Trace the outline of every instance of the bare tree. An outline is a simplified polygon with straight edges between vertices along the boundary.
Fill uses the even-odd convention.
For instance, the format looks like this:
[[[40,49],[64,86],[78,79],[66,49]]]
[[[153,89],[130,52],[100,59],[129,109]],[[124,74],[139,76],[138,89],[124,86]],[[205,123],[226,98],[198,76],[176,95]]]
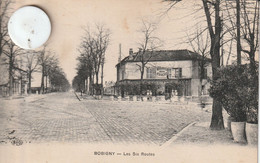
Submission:
[[[200,28],[198,28],[195,34],[195,36],[191,36],[187,35],[188,39],[188,42],[191,46],[194,52],[195,52],[201,55],[201,60],[200,58],[199,63],[200,81],[200,94],[198,95],[201,95],[202,89],[202,80],[206,78],[205,74],[205,70],[206,66],[208,63],[209,62],[208,59],[210,57],[209,50],[210,47],[209,40],[210,42],[208,33],[205,34],[205,37],[202,33],[202,29]]]
[[[57,64],[58,59],[53,55],[51,51],[47,51],[46,48],[46,44],[40,52],[39,52],[40,54],[38,60],[39,60],[39,64],[41,67],[41,93],[46,93],[46,89],[45,88],[47,87],[47,83],[48,83],[46,78],[47,78],[49,74],[49,70],[51,66]],[[46,79],[46,81],[43,80]]]
[[[237,63],[240,63],[240,57],[239,52],[241,51],[248,54],[250,62],[250,66],[252,70],[256,69],[255,56],[256,50],[258,46],[258,29],[259,19],[258,4],[257,0],[251,0],[253,1],[245,0],[241,0],[241,7],[238,0],[225,1],[217,0],[201,0],[204,12],[206,18],[207,26],[204,31],[208,31],[210,36],[210,53],[212,64],[213,80],[217,80],[218,78],[217,70],[220,66],[220,61],[221,57],[220,52],[222,46],[230,41],[229,47],[230,47],[228,58],[229,59],[231,51],[232,45],[232,40],[237,40],[237,51],[238,59]],[[213,129],[223,129],[224,127],[223,123],[222,108],[221,104],[217,100],[213,98],[212,116],[210,128]],[[228,6],[222,5],[226,3],[236,3],[236,6]],[[241,45],[239,42],[240,38],[236,35],[240,33],[240,28],[242,34],[241,41]],[[226,24],[228,19],[233,21],[235,16],[238,20],[236,22],[232,21],[228,24]],[[223,35],[230,34],[229,38],[224,40]],[[225,17],[221,17],[220,12],[224,13]],[[173,1],[176,5],[176,0],[170,0]],[[251,7],[247,6],[251,3]],[[242,13],[236,13],[240,11]],[[242,17],[241,22],[239,21]],[[232,11],[232,14],[229,12]],[[247,46],[244,44],[247,43]]]
[[[109,44],[110,38],[110,34],[111,34],[109,29],[104,26],[106,25],[101,24],[100,25],[96,25],[97,31],[98,31],[96,35],[97,39],[96,43],[98,56],[98,70],[96,76],[98,76],[99,68],[101,68],[101,84],[102,88],[101,93],[103,96],[103,73],[105,60],[105,56],[107,48]]]
[[[84,92],[92,94],[92,87],[91,87],[93,83],[93,76],[92,78],[93,70],[93,65],[91,56],[87,52],[85,53],[81,52],[82,49],[79,49],[80,55],[77,59],[78,60],[78,64],[76,69],[77,71],[77,76],[74,81],[75,83],[76,81],[76,85],[78,85],[77,89],[83,90]],[[84,85],[84,81],[86,81],[86,85]],[[88,89],[88,84],[91,86]],[[87,82],[89,78],[89,83]],[[83,86],[82,88],[82,84],[83,82]]]
[[[92,87],[94,83],[94,77],[95,73],[94,70],[96,67],[97,62],[96,61],[95,45],[95,41],[93,37],[90,32],[90,30],[89,28],[85,28],[84,30],[85,32],[84,37],[83,35],[82,40],[80,46],[78,50],[80,54],[81,55],[77,58],[79,62],[77,69],[79,78],[77,79],[83,79],[81,78],[85,76],[85,79],[83,80],[88,80],[89,77],[90,85],[90,94],[93,94],[93,90]],[[87,71],[83,70],[87,67]],[[80,80],[75,80],[78,81],[82,81]]]
[[[255,60],[257,49],[259,45],[259,37],[258,39],[259,31],[259,2],[256,0],[236,0],[236,5],[237,10],[235,12],[234,8],[233,1],[225,1],[225,5],[228,17],[228,20],[230,25],[235,30],[230,30],[229,32],[233,39],[237,41],[237,50],[238,54],[237,61],[239,65],[241,62],[239,56],[239,54],[241,51],[248,56],[248,60],[250,61],[250,66],[253,73],[256,73],[256,64]],[[234,22],[233,15],[237,14],[237,23]],[[240,42],[241,39],[241,44]]]
[[[24,61],[26,66],[26,68],[28,79],[28,91],[30,95],[31,93],[31,86],[32,74],[37,71],[39,70],[39,65],[40,61],[38,56],[39,54],[39,52],[33,51],[26,51],[26,53],[24,57]],[[25,91],[27,91],[26,89]]]
[[[94,83],[94,76],[95,78],[95,82],[97,87],[99,83],[99,78],[100,68],[101,70],[101,86],[103,86],[103,72],[105,56],[105,53],[109,44],[110,38],[110,30],[102,24],[98,24],[95,26],[95,30],[91,31],[89,27],[84,29],[85,33],[83,37],[82,36],[82,41],[79,48],[80,56],[78,59],[80,63],[78,69],[78,71],[82,69],[80,68],[85,65],[89,69],[87,77],[88,78],[89,76],[90,80],[92,86]],[[103,88],[101,88],[101,93],[103,94],[102,92]]]
[[[9,17],[8,16],[8,10],[11,3],[11,0],[1,0],[0,3],[0,57],[3,52],[4,46],[6,46],[7,42],[7,40],[6,42],[8,34],[7,25],[8,23],[7,22]]]
[[[6,46],[3,50],[3,54],[5,54],[4,63],[8,65],[9,77],[9,96],[12,97],[13,93],[13,83],[15,70],[24,71],[18,65],[18,56],[22,55],[23,54],[23,50],[15,45],[9,38],[9,40],[5,42]]]
[[[259,45],[259,3],[257,0],[253,1],[249,2],[251,1],[241,0],[242,4],[241,3],[241,8],[242,14],[241,12],[242,22],[241,29],[242,35],[241,42],[242,40],[241,48],[242,52],[243,52],[248,55],[249,58],[251,71],[252,75],[257,76],[255,75],[257,72],[256,62],[255,60],[257,49]]]
[[[48,56],[49,58],[46,64],[45,65],[45,70],[44,74],[45,78],[45,90],[47,93],[48,89],[48,81],[50,81],[51,77],[55,80],[57,79],[54,79],[55,77],[52,77],[53,76],[53,74],[58,73],[56,72],[60,73],[62,72],[63,74],[63,71],[61,69],[59,65],[59,61],[55,54],[52,54],[50,51]]]
[[[48,70],[48,78],[52,88],[51,92],[52,91],[68,91],[68,90],[70,87],[70,85],[66,77],[66,75],[63,71],[61,67],[60,68],[58,60],[59,59],[55,58],[49,63],[51,65],[47,68]],[[47,83],[46,86],[47,88]],[[47,80],[47,77],[46,78]]]
[[[155,32],[157,28],[157,24],[143,19],[141,21],[142,24],[141,27],[139,31],[141,38],[141,40],[137,43],[139,48],[139,50],[137,53],[136,57],[139,61],[140,59],[141,64],[136,64],[139,68],[141,76],[139,77],[141,78],[140,83],[140,95],[142,94],[143,88],[143,79],[145,68],[147,64],[150,60],[153,55],[154,51],[157,49],[161,46],[162,46],[161,41],[158,37],[155,36]]]
[[[44,82],[45,66],[48,59],[45,55],[47,54],[45,54],[46,52],[46,46],[44,46],[42,50],[40,52],[39,58],[38,58],[40,66],[41,66],[41,84],[40,93],[43,94],[44,92]]]
[[[220,57],[221,37],[222,27],[221,23],[220,10],[220,0],[209,1],[207,0],[202,0],[204,10],[207,22],[208,31],[209,31],[211,41],[210,50],[210,54],[212,62],[212,72],[213,74],[212,79],[216,81],[219,77],[217,71],[217,70],[220,66]],[[212,115],[210,127],[212,129],[224,129],[223,117],[222,112],[222,106],[220,102],[219,102],[214,98],[213,97]],[[213,26],[212,15],[214,15],[210,12],[213,12],[215,17],[214,18],[214,24]],[[210,11],[211,8],[214,11]]]

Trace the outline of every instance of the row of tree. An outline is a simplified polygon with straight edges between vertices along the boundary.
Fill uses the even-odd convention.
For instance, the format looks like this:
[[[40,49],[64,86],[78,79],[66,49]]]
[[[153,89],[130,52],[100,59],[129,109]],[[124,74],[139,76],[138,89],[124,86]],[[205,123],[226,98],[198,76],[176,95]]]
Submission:
[[[9,12],[11,1],[7,0],[0,2],[0,42],[1,46],[0,50],[1,68],[6,67],[8,70],[8,80],[9,96],[13,96],[14,79],[17,78],[23,81],[23,80],[28,81],[28,93],[31,93],[32,90],[31,87],[33,75],[34,72],[41,72],[41,93],[45,93],[48,86],[47,84],[50,83],[54,91],[55,90],[65,91],[68,90],[70,86],[65,74],[59,65],[59,62],[56,56],[50,51],[46,49],[45,45],[42,50],[37,51],[29,50],[25,50],[20,48],[14,44],[8,35],[7,24],[8,19],[10,14]],[[5,71],[1,73],[6,73]]]
[[[9,40],[3,50],[1,57],[1,66],[6,66],[8,70],[8,79],[9,95],[12,96],[14,83],[14,78],[19,79],[23,82],[24,80],[28,82],[24,83],[28,85],[28,91],[29,95],[32,91],[32,86],[33,73],[41,73],[41,85],[39,85],[40,89],[40,93],[45,93],[48,91],[67,91],[70,87],[69,81],[67,79],[65,74],[62,69],[59,65],[59,61],[55,54],[54,55],[51,51],[47,51],[45,46],[41,51],[24,50],[18,47]],[[49,86],[51,90],[47,90]],[[50,86],[48,85],[49,82]]]
[[[84,34],[83,36],[79,47],[78,50],[80,54],[77,59],[78,61],[77,70],[77,74],[74,78],[72,84],[73,82],[73,88],[78,91],[82,91],[86,92],[90,94],[103,94],[103,82],[104,72],[103,74],[104,69],[105,57],[106,51],[108,47],[110,39],[110,31],[105,25],[101,24],[96,24],[94,30],[89,27],[84,28]]]
[[[193,49],[200,54],[204,56],[208,53],[211,59],[212,63],[213,81],[219,78],[218,74],[218,69],[222,66],[221,61],[224,57],[229,58],[231,52],[232,47],[232,43],[234,40],[237,44],[236,48],[237,64],[241,64],[241,52],[246,58],[249,62],[251,71],[250,72],[253,77],[257,77],[257,66],[256,55],[259,44],[258,38],[259,34],[259,4],[258,0],[201,0],[202,4],[199,8],[203,10],[206,20],[206,26],[202,28],[199,32],[195,32],[193,37],[189,37],[189,41],[192,45]],[[211,129],[222,129],[224,128],[222,112],[222,105],[217,99],[213,97],[213,109],[211,124]],[[170,0],[170,6],[167,11],[173,8],[177,3],[186,0]],[[229,56],[224,56],[224,52],[220,50],[225,46],[230,48],[229,53],[225,53]],[[209,44],[202,42],[202,38],[205,38],[205,35],[209,35]]]

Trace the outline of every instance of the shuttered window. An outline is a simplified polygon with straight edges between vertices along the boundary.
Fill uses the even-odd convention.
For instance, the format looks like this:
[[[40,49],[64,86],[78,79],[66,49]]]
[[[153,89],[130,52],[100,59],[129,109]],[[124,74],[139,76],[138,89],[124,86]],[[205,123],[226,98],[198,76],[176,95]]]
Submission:
[[[182,68],[173,68],[171,73],[171,77],[174,78],[182,78]]]
[[[148,67],[150,68],[147,68],[147,79],[155,79],[156,77],[156,68],[152,67]]]

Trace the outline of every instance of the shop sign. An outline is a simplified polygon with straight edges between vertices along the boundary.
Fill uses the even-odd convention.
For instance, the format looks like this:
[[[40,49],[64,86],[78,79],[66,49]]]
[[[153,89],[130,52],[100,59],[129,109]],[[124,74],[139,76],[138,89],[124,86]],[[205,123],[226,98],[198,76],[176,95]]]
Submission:
[[[156,74],[157,78],[167,78],[167,68],[157,68]]]

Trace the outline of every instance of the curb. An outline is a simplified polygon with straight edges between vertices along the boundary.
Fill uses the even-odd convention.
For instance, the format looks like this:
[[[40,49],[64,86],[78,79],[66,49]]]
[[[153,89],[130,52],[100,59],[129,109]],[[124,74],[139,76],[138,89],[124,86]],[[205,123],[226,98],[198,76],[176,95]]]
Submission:
[[[198,122],[193,122],[191,123],[185,127],[179,132],[175,135],[169,140],[163,144],[160,148],[162,149],[167,147],[171,144],[174,143],[175,140],[180,137],[180,135],[186,131],[186,130]]]

